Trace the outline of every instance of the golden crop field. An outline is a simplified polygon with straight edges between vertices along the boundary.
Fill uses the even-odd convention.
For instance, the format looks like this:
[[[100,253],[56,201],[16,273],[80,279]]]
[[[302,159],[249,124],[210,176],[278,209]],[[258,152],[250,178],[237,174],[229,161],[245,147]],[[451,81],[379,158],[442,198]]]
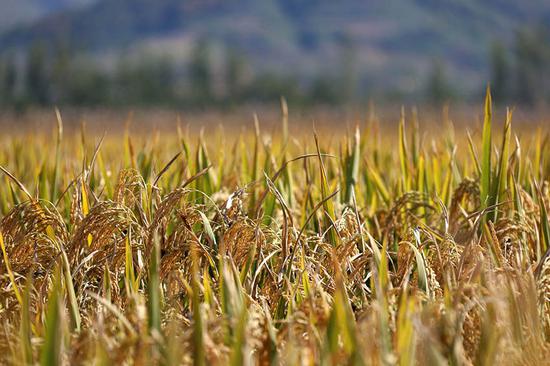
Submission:
[[[85,127],[67,134],[59,114],[57,128],[47,132],[7,133],[0,137],[0,320],[0,364],[84,365],[234,365],[249,364],[272,365],[541,365],[550,363],[550,206],[548,126],[543,123],[515,128],[512,112],[493,116],[491,98],[487,93],[483,120],[455,131],[451,124],[429,125],[404,112],[395,131],[387,131],[374,120],[331,133],[330,129],[290,131],[286,107],[280,124],[266,128],[257,120],[247,129],[186,130],[185,124],[163,133],[129,128],[121,134],[106,135],[88,134]]]

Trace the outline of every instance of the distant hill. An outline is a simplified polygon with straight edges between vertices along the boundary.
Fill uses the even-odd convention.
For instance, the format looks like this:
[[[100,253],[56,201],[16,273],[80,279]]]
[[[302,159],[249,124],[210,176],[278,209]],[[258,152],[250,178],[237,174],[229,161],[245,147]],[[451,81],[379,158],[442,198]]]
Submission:
[[[540,23],[550,25],[550,0],[414,0],[183,0],[58,0],[49,2],[48,10],[28,10],[28,14],[43,13],[30,23],[11,29],[0,36],[0,50],[26,47],[36,41],[52,42],[63,41],[100,59],[122,54],[165,53],[184,59],[189,55],[190,46],[199,39],[206,39],[216,44],[234,48],[246,56],[253,67],[310,77],[320,73],[352,72],[362,84],[382,85],[407,92],[418,88],[436,58],[443,62],[451,80],[463,89],[472,89],[488,78],[487,63],[489,46],[493,40],[510,41],[519,28]],[[35,9],[40,1],[0,0],[0,7],[8,9],[7,3],[28,3],[30,9]]]
[[[90,4],[96,0],[0,0],[0,32],[6,31],[16,26],[27,25],[37,20],[56,12],[63,11],[69,9],[73,9]]]

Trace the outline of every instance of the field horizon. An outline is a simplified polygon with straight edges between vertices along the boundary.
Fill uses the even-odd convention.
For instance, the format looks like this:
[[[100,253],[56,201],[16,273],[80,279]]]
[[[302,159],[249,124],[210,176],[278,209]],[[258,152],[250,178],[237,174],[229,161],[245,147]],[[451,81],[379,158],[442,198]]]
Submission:
[[[48,132],[57,125],[56,108],[60,113],[66,133],[79,133],[84,125],[86,132],[97,136],[107,134],[120,135],[130,126],[135,132],[145,132],[150,131],[169,132],[178,126],[187,128],[194,133],[199,133],[201,129],[209,130],[223,128],[238,134],[249,128],[253,128],[255,117],[266,131],[275,132],[281,128],[282,111],[280,103],[274,104],[253,104],[222,108],[218,107],[211,108],[123,107],[114,108],[104,107],[87,107],[61,106],[27,108],[21,111],[11,110],[0,110],[0,126],[6,134],[15,134],[33,132]],[[432,127],[448,127],[449,122],[459,129],[473,129],[480,128],[483,122],[483,108],[481,104],[450,102],[443,105],[386,102],[380,103],[355,104],[338,106],[316,106],[304,107],[288,105],[289,127],[292,131],[310,135],[317,130],[347,133],[357,125],[363,127],[373,123],[388,133],[395,132],[403,113],[409,122],[416,119],[425,132],[432,131]],[[493,122],[497,127],[504,124],[508,107],[514,114],[514,122],[516,126],[543,127],[550,123],[550,110],[545,106],[515,105],[511,103],[495,106]]]

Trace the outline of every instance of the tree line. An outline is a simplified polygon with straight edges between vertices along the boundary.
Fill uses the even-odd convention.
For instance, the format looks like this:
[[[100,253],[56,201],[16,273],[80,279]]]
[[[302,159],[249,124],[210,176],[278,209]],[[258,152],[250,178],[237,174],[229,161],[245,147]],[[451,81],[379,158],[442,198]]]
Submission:
[[[125,106],[129,105],[148,106],[228,106],[251,102],[272,102],[284,95],[298,104],[310,104],[315,103],[334,104],[342,102],[349,97],[348,76],[322,76],[304,85],[299,78],[291,75],[283,75],[267,71],[253,73],[245,56],[234,49],[227,49],[220,58],[213,57],[211,47],[207,42],[199,41],[194,47],[187,62],[176,62],[167,57],[146,55],[141,57],[121,58],[108,67],[103,67],[62,46],[50,49],[39,43],[35,44],[23,55],[4,54],[0,56],[0,106],[22,108],[29,106],[69,105],[76,106]]]
[[[540,105],[550,103],[550,29],[542,25],[526,28],[517,31],[513,39],[507,42],[496,40],[491,43],[488,52],[488,70],[489,78],[480,83],[479,94],[474,97],[478,100],[483,94],[485,86],[489,82],[495,103],[505,104],[509,103],[529,105]],[[425,86],[424,96],[425,100],[433,104],[437,105],[458,99],[459,91],[454,87],[446,72],[445,64],[440,60],[435,60],[430,68]]]
[[[344,48],[341,67],[336,67],[334,74],[324,73],[306,82],[297,75],[252,70],[244,54],[234,49],[223,50],[223,54],[214,56],[209,44],[202,40],[196,43],[187,62],[176,62],[163,56],[123,57],[108,67],[103,67],[66,47],[60,46],[48,49],[41,43],[34,44],[24,55],[4,53],[0,57],[0,107],[24,108],[28,106],[70,105],[75,106],[162,106],[225,107],[250,102],[273,102],[283,95],[296,105],[337,104],[365,100],[369,91],[358,85],[359,73],[354,62],[352,45]],[[496,40],[490,49],[488,61],[491,87],[496,103],[546,103],[550,101],[550,35],[547,28],[536,27],[519,31],[510,45]],[[444,64],[440,60],[433,63],[417,98],[436,105],[458,98],[459,93],[447,77]],[[481,91],[488,80],[480,80]]]

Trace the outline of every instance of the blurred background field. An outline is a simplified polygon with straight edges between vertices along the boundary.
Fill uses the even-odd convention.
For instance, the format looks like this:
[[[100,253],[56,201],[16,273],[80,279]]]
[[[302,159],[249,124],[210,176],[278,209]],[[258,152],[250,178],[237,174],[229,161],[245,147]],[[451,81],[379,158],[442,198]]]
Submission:
[[[202,130],[207,136],[223,130],[226,135],[234,137],[242,133],[252,133],[254,128],[254,116],[256,116],[262,129],[268,134],[280,132],[282,116],[280,105],[274,104],[269,106],[248,104],[229,110],[218,109],[204,110],[160,107],[90,108],[60,107],[62,117],[66,134],[80,134],[83,128],[89,136],[99,137],[104,134],[115,138],[129,129],[134,135],[147,134],[158,132],[167,138],[173,137],[173,133],[178,126],[188,130],[194,135],[198,135]],[[454,127],[458,133],[465,134],[467,130],[480,133],[483,121],[482,98],[477,104],[458,104],[439,106],[382,105],[369,104],[355,107],[337,106],[318,106],[310,108],[298,108],[289,103],[289,130],[297,137],[311,137],[314,130],[340,137],[350,133],[357,124],[363,128],[375,125],[390,138],[396,138],[398,123],[403,110],[408,121],[418,120],[423,136],[438,138],[442,128]],[[4,138],[31,133],[49,135],[56,125],[55,108],[30,108],[22,112],[7,110],[0,112],[0,129],[6,134]],[[541,128],[546,131],[550,125],[550,114],[547,108],[535,108],[521,105],[514,108],[514,124],[518,135],[531,134],[534,129]],[[504,123],[506,109],[501,107],[494,110],[494,123],[497,127]]]

